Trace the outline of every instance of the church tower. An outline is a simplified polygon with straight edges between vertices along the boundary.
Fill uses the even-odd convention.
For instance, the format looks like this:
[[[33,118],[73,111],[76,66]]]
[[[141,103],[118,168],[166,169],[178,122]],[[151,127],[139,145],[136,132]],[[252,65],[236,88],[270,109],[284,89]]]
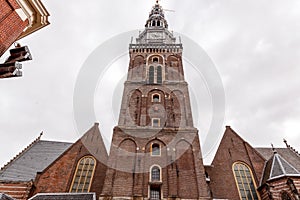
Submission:
[[[188,85],[184,77],[182,57],[183,45],[168,29],[168,25],[162,8],[157,1],[150,13],[144,31],[140,33],[135,43],[129,44],[129,52],[130,58],[127,79],[125,83],[118,125],[114,129],[104,186],[100,199],[211,199],[206,180],[199,140],[198,131],[193,124]]]

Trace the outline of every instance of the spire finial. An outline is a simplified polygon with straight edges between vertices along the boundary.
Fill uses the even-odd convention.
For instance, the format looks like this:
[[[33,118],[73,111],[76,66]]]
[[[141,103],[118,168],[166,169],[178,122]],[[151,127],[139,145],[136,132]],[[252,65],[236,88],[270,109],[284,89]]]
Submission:
[[[290,146],[285,138],[284,140],[283,138],[283,141],[286,145],[287,148],[291,147]]]
[[[277,152],[273,144],[271,143],[273,153],[276,154]]]

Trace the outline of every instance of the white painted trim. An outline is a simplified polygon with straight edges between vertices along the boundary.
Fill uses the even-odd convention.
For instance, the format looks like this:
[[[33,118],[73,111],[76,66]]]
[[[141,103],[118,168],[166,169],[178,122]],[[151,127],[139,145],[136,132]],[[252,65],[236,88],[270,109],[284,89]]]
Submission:
[[[25,21],[27,18],[28,20],[28,18],[24,11],[20,8],[19,8],[15,10],[16,12],[22,20],[23,21]]]
[[[29,22],[28,25],[18,39],[20,39],[50,24],[48,20],[48,18],[49,14],[44,6],[41,2],[40,0],[16,0],[17,4],[18,3],[22,10],[25,15],[26,15]]]

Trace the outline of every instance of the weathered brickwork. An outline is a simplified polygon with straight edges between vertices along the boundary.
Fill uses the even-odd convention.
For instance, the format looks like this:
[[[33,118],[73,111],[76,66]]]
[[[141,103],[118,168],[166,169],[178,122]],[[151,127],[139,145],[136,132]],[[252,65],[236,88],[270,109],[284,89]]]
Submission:
[[[292,190],[288,183],[288,179],[292,179],[295,186],[298,191],[299,194],[300,190],[300,178],[298,177],[283,177],[269,182],[267,183],[269,184],[265,184],[258,189],[261,196],[261,200],[272,200],[281,199],[282,197],[282,193],[287,193],[293,200],[294,198],[296,199]]]
[[[265,160],[261,155],[239,136],[229,127],[227,127],[218,149],[213,161],[210,167],[206,167],[206,170],[210,179],[210,184],[209,184],[212,194],[214,198],[223,198],[233,200],[239,199],[239,192],[237,188],[234,176],[232,167],[235,162],[241,162],[246,164],[251,169],[255,183],[258,188],[259,182],[262,176]]]
[[[102,162],[107,160],[107,153],[103,151],[103,145],[102,141],[100,133],[98,129],[97,125],[96,125],[91,129],[79,140],[75,143],[64,153],[55,161],[51,165],[38,175],[36,179],[35,185],[35,189],[34,194],[41,193],[60,193],[69,192],[77,165],[78,161],[85,156],[93,156],[97,160],[95,172],[92,180],[90,192],[95,192],[97,196],[101,193],[103,185],[106,169],[106,163]],[[93,146],[98,148],[94,149],[93,150]],[[99,161],[101,156],[104,157]],[[99,139],[96,139],[98,135]]]
[[[16,7],[18,6],[13,4],[12,5],[13,1],[10,2],[10,4],[6,1],[1,0],[1,5],[0,18],[1,16],[0,25],[0,56],[12,45],[21,34],[28,24],[28,20],[23,21],[19,16],[16,11],[13,10],[11,6]],[[2,6],[3,3],[3,8]]]
[[[0,189],[1,193],[4,193],[16,199],[17,200],[27,200],[30,195],[30,194],[32,191],[32,187],[33,183],[30,181],[28,182],[7,182],[1,183],[0,181]]]

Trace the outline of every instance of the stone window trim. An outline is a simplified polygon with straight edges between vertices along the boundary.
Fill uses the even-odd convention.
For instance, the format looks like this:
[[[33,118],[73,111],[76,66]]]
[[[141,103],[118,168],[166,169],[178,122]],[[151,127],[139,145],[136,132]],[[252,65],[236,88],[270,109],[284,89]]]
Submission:
[[[160,126],[160,118],[152,118],[151,123],[152,127],[157,128],[161,127]]]
[[[148,77],[147,79],[149,84],[162,84],[164,80],[163,67],[162,65],[158,64],[159,65],[155,64],[153,64],[149,66],[148,70],[147,74],[148,72]]]
[[[162,170],[161,166],[160,166],[156,164],[155,164],[150,167],[149,180],[150,186],[152,183],[162,183]],[[159,179],[156,179],[156,177],[153,181],[153,177],[158,175],[152,173],[156,173],[157,172],[153,170],[158,169],[159,171]],[[154,184],[156,185],[158,184]]]
[[[96,167],[96,159],[92,156],[83,156],[78,162],[76,168],[70,188],[69,192],[72,193],[89,192],[92,184],[91,184],[93,179]],[[76,180],[78,181],[76,184]],[[87,187],[85,186],[88,185]],[[90,174],[90,178],[89,176]]]
[[[232,166],[232,170],[234,177],[237,189],[238,189],[240,199],[243,200],[261,200],[259,195],[257,191],[256,190],[257,187],[255,181],[251,168],[245,163],[240,161],[236,161],[238,162],[234,162]],[[246,191],[250,191],[250,193],[246,194]]]
[[[161,95],[159,93],[156,93],[152,94],[152,101],[153,103],[157,103],[161,102]]]
[[[161,145],[158,143],[152,143],[150,147],[151,156],[155,156],[153,157],[157,156],[161,156]],[[158,146],[158,150],[155,150],[155,148],[157,148]]]

